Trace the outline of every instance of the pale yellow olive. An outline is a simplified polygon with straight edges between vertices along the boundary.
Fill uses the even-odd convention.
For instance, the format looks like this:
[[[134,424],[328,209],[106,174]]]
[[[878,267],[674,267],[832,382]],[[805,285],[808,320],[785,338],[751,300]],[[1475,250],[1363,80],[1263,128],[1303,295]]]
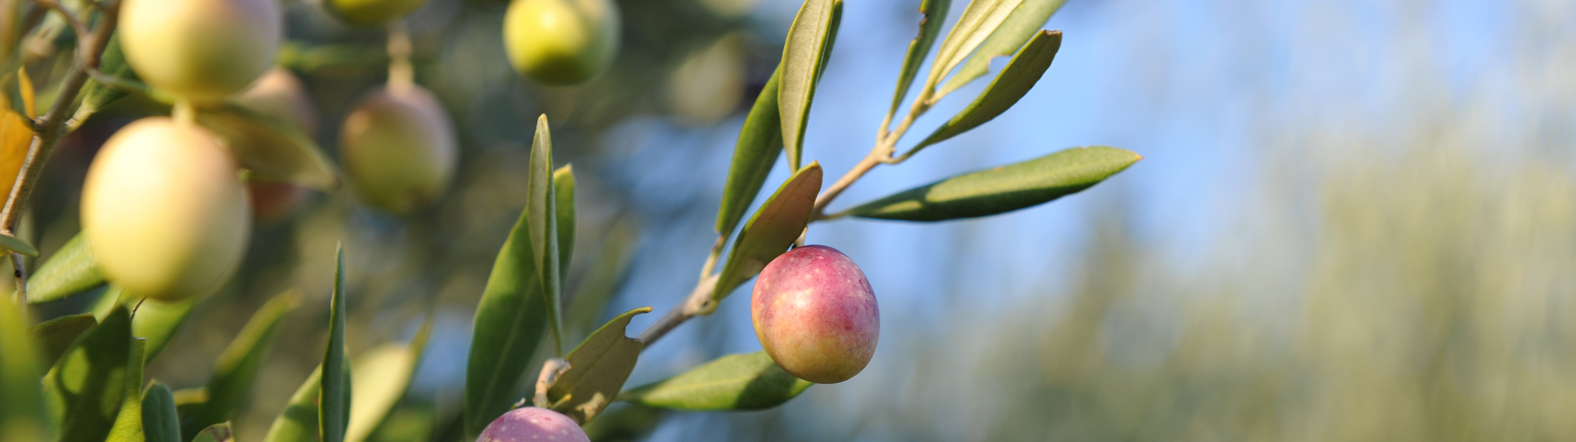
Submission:
[[[507,54],[515,70],[541,83],[560,85],[581,83],[595,76],[607,67],[617,51],[621,22],[618,10],[609,0],[513,0],[507,9],[504,26],[504,40]]]
[[[441,104],[430,92],[416,85],[407,85],[402,87],[387,87],[376,90],[361,101],[347,118],[341,132],[341,160],[357,193],[365,203],[395,214],[408,214],[434,201],[447,189],[458,159],[456,136],[448,116]]]
[[[214,292],[235,272],[242,258],[251,226],[246,193],[238,176],[236,162],[231,152],[222,146],[213,135],[193,124],[177,122],[165,117],[149,117],[131,123],[107,140],[90,166],[83,187],[81,214],[82,229],[90,249],[107,279],[131,293],[162,301],[176,301]]]
[[[124,0],[120,10],[119,38],[127,62],[143,82],[195,102],[217,101],[241,92],[272,66],[282,34],[282,14],[278,0]]]
[[[276,67],[272,69],[242,94],[236,97],[233,101],[243,106],[259,112],[281,123],[289,125],[311,137],[315,135],[317,120],[315,108],[304,87],[294,74],[288,70]],[[280,221],[287,218],[306,202],[310,195],[305,188],[284,182],[251,181],[247,185],[254,219],[263,223]],[[227,140],[230,144],[279,141],[278,137],[248,137]],[[242,151],[258,151],[269,148],[265,146],[243,147]]]
[[[325,2],[338,17],[348,23],[361,26],[374,26],[384,24],[390,21],[402,18],[413,12],[424,4],[427,0],[330,0]]]

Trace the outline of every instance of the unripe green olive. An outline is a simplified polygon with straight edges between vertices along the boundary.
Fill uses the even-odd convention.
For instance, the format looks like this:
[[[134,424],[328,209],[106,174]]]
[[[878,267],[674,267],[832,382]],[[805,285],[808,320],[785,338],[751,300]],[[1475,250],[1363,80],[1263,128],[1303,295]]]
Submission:
[[[362,100],[346,119],[341,134],[341,159],[352,184],[365,203],[395,214],[408,214],[432,202],[446,190],[456,167],[458,153],[455,134],[448,116],[439,102],[431,93],[415,84],[402,87],[386,87],[373,92]]]
[[[571,418],[552,410],[534,407],[523,407],[506,412],[487,426],[478,437],[477,442],[590,442],[589,437]]]
[[[780,367],[799,378],[816,383],[838,383],[849,379],[863,370],[873,356],[879,335],[879,310],[872,289],[861,270],[846,255],[829,247],[815,245],[795,248],[777,257],[762,270],[753,290],[751,305],[752,320],[757,336],[765,350]]]
[[[331,0],[324,2],[339,18],[348,23],[361,26],[374,26],[384,24],[390,21],[403,18],[422,6],[427,0]]]
[[[277,0],[125,0],[120,11],[119,38],[127,62],[138,76],[149,85],[175,93],[185,99],[200,102],[218,101],[242,91],[272,66],[282,33],[282,13]]]
[[[299,130],[309,137],[314,137],[317,125],[317,114],[312,102],[301,82],[289,70],[277,67],[270,70],[244,93],[234,98],[234,102]],[[247,183],[247,191],[249,195],[254,219],[265,223],[283,220],[296,211],[308,198],[309,192],[302,187],[283,182],[252,181]],[[277,138],[258,137],[254,138],[233,138],[226,141],[232,144],[277,141]],[[241,151],[260,151],[267,147],[241,147]]]
[[[556,85],[577,84],[590,79],[606,68],[617,51],[621,24],[618,9],[608,0],[513,0],[507,9],[504,26],[504,40],[507,54],[515,70],[541,83]]]
[[[214,136],[194,124],[178,122],[166,117],[150,117],[133,122],[107,139],[90,166],[83,187],[81,214],[83,233],[96,260],[108,280],[134,294],[162,301],[176,301],[213,292],[234,273],[241,261],[251,226],[247,208],[248,204],[233,155]]]

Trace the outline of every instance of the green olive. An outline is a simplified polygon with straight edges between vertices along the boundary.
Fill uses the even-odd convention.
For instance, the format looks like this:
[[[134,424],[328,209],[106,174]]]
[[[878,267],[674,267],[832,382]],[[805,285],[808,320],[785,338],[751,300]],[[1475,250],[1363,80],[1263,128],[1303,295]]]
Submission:
[[[504,30],[504,41],[509,59],[517,71],[539,82],[555,85],[565,85],[581,83],[595,76],[610,64],[617,50],[621,23],[618,9],[607,0],[513,0],[507,9]]]
[[[241,261],[251,228],[247,197],[237,173],[236,159],[212,134],[191,123],[181,123],[166,117],[149,117],[131,123],[108,139],[90,165],[83,187],[81,214],[83,232],[92,253],[108,280],[137,295],[162,301],[177,301],[214,292],[234,273]]]
[[[348,23],[360,26],[375,26],[384,24],[390,21],[402,18],[413,12],[424,4],[427,0],[330,0],[325,3],[339,18]]]
[[[282,33],[282,13],[277,0],[125,0],[120,11],[119,39],[128,64],[143,81],[154,87],[172,92],[185,99],[200,102],[218,101],[242,91],[272,66]]]
[[[373,92],[361,101],[346,119],[341,132],[341,160],[357,193],[366,204],[399,215],[409,214],[437,199],[447,188],[457,163],[458,152],[455,133],[448,116],[439,102],[429,91],[415,85],[400,87],[386,87]]]

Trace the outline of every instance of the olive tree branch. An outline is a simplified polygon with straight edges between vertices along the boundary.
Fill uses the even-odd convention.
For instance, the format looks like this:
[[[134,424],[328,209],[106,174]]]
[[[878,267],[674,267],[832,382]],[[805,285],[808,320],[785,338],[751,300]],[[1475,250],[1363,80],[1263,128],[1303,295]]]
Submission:
[[[61,139],[68,133],[67,127],[68,117],[74,114],[81,102],[76,99],[89,77],[89,71],[96,69],[100,57],[117,24],[119,2],[112,0],[101,5],[100,12],[101,16],[91,33],[78,41],[76,59],[60,85],[60,91],[48,113],[37,121],[33,138],[15,182],[0,213],[0,232],[12,234],[22,209],[31,195],[43,170],[44,165]],[[13,256],[18,296],[25,294],[25,270],[22,261]],[[51,0],[34,0],[47,8],[49,4],[60,5]]]

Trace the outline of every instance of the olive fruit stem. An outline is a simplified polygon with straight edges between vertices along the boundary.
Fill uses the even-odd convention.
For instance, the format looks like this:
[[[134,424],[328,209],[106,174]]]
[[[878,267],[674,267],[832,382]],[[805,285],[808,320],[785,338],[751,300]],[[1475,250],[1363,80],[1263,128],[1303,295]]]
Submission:
[[[69,133],[68,120],[82,103],[76,98],[90,76],[89,72],[96,69],[101,55],[117,25],[119,1],[111,0],[99,4],[100,18],[90,33],[79,39],[76,50],[78,55],[62,81],[55,101],[46,115],[37,120],[33,138],[16,180],[10,191],[0,212],[0,232],[11,234],[22,208],[28,201],[45,164],[62,137]],[[22,261],[13,257],[12,261],[15,270],[17,294],[25,293],[25,271]],[[44,0],[33,0],[46,7]]]
[[[544,362],[543,366],[536,384],[534,395],[532,399],[532,403],[535,407],[542,408],[550,408],[551,405],[548,400],[548,392],[560,375],[570,369],[572,365],[562,358],[553,358]],[[525,400],[523,399],[514,406],[518,408],[525,405]]]
[[[412,44],[407,30],[402,19],[397,19],[390,22],[387,28],[387,50],[390,60],[387,84],[390,90],[396,93],[402,93],[410,89],[414,82],[414,75],[413,68],[410,58],[412,50]]]

